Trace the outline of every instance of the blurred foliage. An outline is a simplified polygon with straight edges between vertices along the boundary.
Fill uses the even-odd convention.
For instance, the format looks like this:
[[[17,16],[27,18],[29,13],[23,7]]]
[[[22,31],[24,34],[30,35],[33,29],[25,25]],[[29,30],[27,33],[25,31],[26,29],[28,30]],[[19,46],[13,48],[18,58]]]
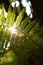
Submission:
[[[37,20],[31,21],[28,15],[25,19],[23,19],[25,12],[25,8],[22,9],[22,11],[18,13],[18,16],[17,13],[19,9],[17,11],[17,7],[15,5],[12,11],[10,7],[11,6],[9,6],[7,18],[5,18],[4,13],[4,6],[2,3],[2,11],[0,17],[0,65],[43,65],[43,51],[42,53],[43,49],[43,28],[39,28],[39,21]],[[15,28],[13,29],[16,30],[16,32],[15,30],[13,34],[12,31],[14,30],[9,30],[10,26],[11,27]],[[7,47],[10,42],[10,45],[7,49]]]
[[[9,0],[10,4],[12,2],[18,1],[20,0]],[[28,1],[30,0],[25,0]],[[21,0],[21,1],[22,1],[23,0]]]

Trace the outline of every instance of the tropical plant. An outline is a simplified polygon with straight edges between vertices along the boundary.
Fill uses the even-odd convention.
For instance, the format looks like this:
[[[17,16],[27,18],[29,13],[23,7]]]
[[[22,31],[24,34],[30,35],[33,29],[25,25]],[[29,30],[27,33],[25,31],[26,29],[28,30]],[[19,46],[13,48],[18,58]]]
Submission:
[[[37,20],[31,21],[28,15],[25,19],[23,19],[25,12],[25,8],[23,8],[23,10],[19,12],[18,16],[16,13],[18,12],[16,7],[16,5],[12,11],[10,7],[11,6],[9,6],[7,18],[5,18],[4,13],[4,6],[2,3],[2,11],[0,17],[0,65],[30,65],[29,62],[30,61],[27,61],[30,56],[32,56],[32,54],[35,55],[35,51],[39,50],[38,51],[38,53],[36,51],[36,56],[37,54],[41,57],[42,56],[43,56],[42,52],[41,51],[42,51],[43,49],[43,42],[42,44],[43,40],[43,36],[42,34],[43,32],[43,28],[39,29],[39,21]],[[38,54],[40,53],[41,52],[41,53],[42,54]],[[43,61],[43,58],[42,59]]]

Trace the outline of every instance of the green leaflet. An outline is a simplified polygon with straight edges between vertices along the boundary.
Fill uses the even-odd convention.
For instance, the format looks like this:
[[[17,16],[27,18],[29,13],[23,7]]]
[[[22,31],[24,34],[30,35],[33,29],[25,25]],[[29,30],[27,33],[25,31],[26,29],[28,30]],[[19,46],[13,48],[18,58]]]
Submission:
[[[24,29],[27,23],[29,24],[31,21],[30,22],[29,17],[27,17],[21,22],[20,29]]]
[[[17,11],[16,4],[13,9],[12,13],[13,17],[12,15],[12,21],[14,22],[15,21],[16,13],[16,9]]]
[[[35,33],[36,35],[40,33],[38,32],[39,30],[39,21],[31,30],[29,33],[31,36],[35,36],[36,38]]]
[[[42,42],[41,42],[43,38],[43,34],[42,36],[43,30],[39,29],[39,22],[37,23],[36,24],[31,30],[29,33],[29,35],[33,36],[35,40],[36,40],[40,43],[42,44]]]
[[[36,22],[36,20],[33,22],[32,22],[25,27],[24,32],[28,33],[34,26]]]
[[[1,19],[1,15],[0,18],[0,26],[2,24]]]
[[[11,25],[15,24],[14,23],[15,18],[16,14],[15,16],[16,12],[16,7],[14,7],[13,11],[11,11],[11,7],[9,5],[8,14],[6,20],[6,24]]]
[[[8,14],[6,20],[6,24],[12,24],[11,12],[11,7],[9,5]]]
[[[4,24],[5,23],[4,12],[4,5],[2,3],[2,10],[0,20],[0,24]]]
[[[9,0],[10,3],[17,1],[18,0]]]
[[[25,7],[19,14],[16,19],[15,24],[14,22],[14,27],[16,25],[17,28],[19,26],[22,19],[25,12]]]

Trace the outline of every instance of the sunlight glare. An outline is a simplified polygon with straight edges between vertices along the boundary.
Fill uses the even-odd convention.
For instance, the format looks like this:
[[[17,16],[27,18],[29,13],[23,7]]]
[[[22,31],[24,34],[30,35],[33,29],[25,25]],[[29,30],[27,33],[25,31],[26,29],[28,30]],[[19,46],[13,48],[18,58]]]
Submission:
[[[12,34],[16,34],[17,36],[17,28],[16,30],[13,26],[8,28],[12,33]]]
[[[10,40],[7,45],[6,51],[7,49],[8,51],[10,44]]]
[[[13,7],[15,6],[15,2],[16,3],[16,7],[18,7],[20,3],[18,2],[20,1],[17,1],[13,2],[11,4],[12,8]]]
[[[28,16],[30,15],[31,11],[29,4],[27,2],[26,8],[26,12]]]
[[[15,2],[12,2],[11,5],[13,8],[15,4]]]
[[[26,12],[28,16],[29,16],[31,12],[30,5],[31,5],[30,2],[26,2],[26,0],[23,0],[21,1],[23,6],[26,7]]]
[[[20,4],[19,1],[16,1],[16,6],[17,8]]]
[[[25,1],[27,0],[22,0],[21,2],[24,7],[26,7],[27,2]]]
[[[29,6],[32,6],[30,1],[28,1]]]
[[[30,18],[33,18],[32,12],[30,15]]]

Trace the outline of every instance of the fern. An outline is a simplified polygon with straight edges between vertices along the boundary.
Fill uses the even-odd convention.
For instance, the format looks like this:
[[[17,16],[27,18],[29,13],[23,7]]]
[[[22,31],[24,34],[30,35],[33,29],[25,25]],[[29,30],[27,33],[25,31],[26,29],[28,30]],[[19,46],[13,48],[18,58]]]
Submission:
[[[16,16],[16,12],[17,10],[16,5],[13,10],[13,12],[9,6],[7,18],[5,20],[4,13],[4,5],[2,5],[2,14],[0,16],[0,65],[6,65],[4,64],[9,65],[28,65],[27,62],[25,64],[26,56],[32,52],[33,51],[39,49],[37,48],[41,48],[40,45],[42,44],[43,45],[42,43],[43,39],[43,35],[41,38],[41,34],[43,33],[42,29],[40,32],[39,29],[39,22],[36,21],[38,20],[32,21],[30,20],[28,16],[23,20],[22,20],[24,16],[25,12],[25,8],[23,8],[23,10],[18,14],[17,18],[15,18]],[[10,30],[13,28],[14,29],[14,33],[13,30]],[[10,45],[8,48],[8,44],[10,43]],[[39,30],[39,34],[38,32]]]

